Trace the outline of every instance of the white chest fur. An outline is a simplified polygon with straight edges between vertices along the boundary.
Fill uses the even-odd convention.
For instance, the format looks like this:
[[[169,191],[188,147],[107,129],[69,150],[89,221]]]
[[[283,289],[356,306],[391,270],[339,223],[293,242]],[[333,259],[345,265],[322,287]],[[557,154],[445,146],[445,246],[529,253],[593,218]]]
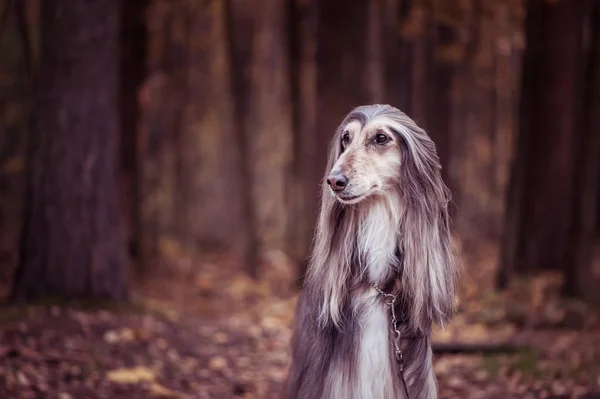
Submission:
[[[358,353],[358,377],[357,398],[372,399],[391,398],[393,394],[392,383],[392,374],[389,343],[389,317],[385,306],[374,290],[367,290],[359,300],[361,310],[360,321],[361,326]]]
[[[391,365],[391,354],[389,344],[389,318],[386,307],[378,296],[375,290],[367,290],[355,298],[354,304],[359,322],[357,356],[352,379],[346,372],[350,371],[346,367],[333,368],[330,372],[326,392],[323,398],[334,399],[397,399],[394,394],[393,373]]]
[[[353,296],[354,314],[359,320],[356,364],[352,379],[348,373],[348,369],[335,367],[331,369],[328,378],[325,397],[333,399],[395,399],[391,353],[389,343],[389,318],[388,309],[375,289],[367,289]],[[386,203],[381,199],[372,202],[369,207],[364,207],[359,210],[356,242],[361,261],[361,270],[365,278],[379,285],[389,278],[396,251],[397,241],[397,231],[401,210],[399,204]]]
[[[361,327],[359,342],[358,373],[358,397],[365,399],[372,399],[391,398],[394,393],[392,387],[392,374],[389,341],[389,316],[387,307],[374,289],[368,289],[357,298],[356,304]],[[373,204],[362,217],[360,222],[357,240],[359,250],[365,262],[363,268],[369,279],[376,284],[381,284],[388,276],[396,252],[397,238],[396,231],[398,224],[398,207],[381,201]]]
[[[364,262],[362,266],[370,281],[376,284],[381,284],[386,278],[390,270],[390,266],[394,259],[397,243],[397,232],[400,216],[400,208],[399,204],[387,203],[382,199],[368,206],[362,211],[359,220],[357,239],[358,250]]]

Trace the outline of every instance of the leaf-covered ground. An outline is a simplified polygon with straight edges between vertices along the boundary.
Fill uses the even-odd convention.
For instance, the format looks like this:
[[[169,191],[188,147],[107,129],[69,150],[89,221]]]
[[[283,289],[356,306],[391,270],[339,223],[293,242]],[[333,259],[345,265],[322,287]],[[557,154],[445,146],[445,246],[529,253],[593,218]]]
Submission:
[[[296,296],[285,259],[272,257],[266,266],[269,276],[257,284],[237,271],[235,265],[219,259],[202,262],[201,272],[186,272],[157,276],[137,285],[131,304],[80,303],[67,306],[48,303],[25,307],[5,307],[0,309],[0,398],[281,398],[289,358],[288,345]],[[459,313],[448,329],[434,332],[436,347],[435,368],[443,398],[600,398],[600,327],[596,317],[580,304],[561,301],[554,295],[556,282],[551,275],[517,283],[507,292],[502,294],[487,290],[489,266],[482,261],[463,280]],[[471,353],[474,345],[484,345],[485,353]]]

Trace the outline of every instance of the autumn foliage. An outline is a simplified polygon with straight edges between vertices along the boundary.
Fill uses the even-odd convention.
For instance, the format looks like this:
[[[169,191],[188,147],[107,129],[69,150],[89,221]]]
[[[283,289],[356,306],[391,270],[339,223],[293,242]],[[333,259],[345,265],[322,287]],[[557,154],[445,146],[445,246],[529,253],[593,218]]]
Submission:
[[[453,199],[451,204],[456,246],[463,265],[458,315],[448,329],[435,331],[436,368],[443,397],[572,397],[597,390],[600,373],[597,308],[600,301],[599,215],[600,199],[600,3],[596,0],[159,0],[90,1],[66,6],[62,0],[0,0],[0,282],[8,303],[0,312],[0,398],[29,393],[100,397],[276,397],[285,379],[289,326],[310,249],[329,140],[338,123],[355,105],[389,102],[409,114],[434,140]],[[113,308],[95,301],[129,299]],[[63,299],[80,301],[64,307]]]

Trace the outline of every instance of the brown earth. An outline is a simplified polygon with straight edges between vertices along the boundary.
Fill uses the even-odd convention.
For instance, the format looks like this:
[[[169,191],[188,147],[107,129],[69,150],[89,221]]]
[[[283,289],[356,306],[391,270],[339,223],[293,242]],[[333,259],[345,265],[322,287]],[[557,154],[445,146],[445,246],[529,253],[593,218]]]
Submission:
[[[70,304],[47,303],[28,306],[0,308],[0,398],[281,398],[289,359],[288,344],[296,297],[283,260],[271,260],[269,277],[257,283],[239,273],[231,262],[213,260],[202,263],[202,273],[183,272],[149,278],[146,283],[136,284],[131,304],[84,303]],[[600,324],[598,318],[580,304],[552,299],[553,278],[545,277],[527,283],[527,290],[516,286],[506,294],[483,290],[486,271],[483,263],[478,272],[470,274],[464,281],[458,315],[445,331],[435,330],[434,339],[440,350],[469,351],[475,343],[485,344],[487,353],[436,354],[435,363],[442,398],[600,398]],[[521,348],[503,348],[508,344],[525,346]]]

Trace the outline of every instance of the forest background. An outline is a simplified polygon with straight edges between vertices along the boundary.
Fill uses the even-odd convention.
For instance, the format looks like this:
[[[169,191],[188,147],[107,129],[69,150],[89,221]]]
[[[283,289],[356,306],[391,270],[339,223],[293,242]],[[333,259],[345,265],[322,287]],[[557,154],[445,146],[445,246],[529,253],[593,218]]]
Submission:
[[[389,103],[409,114],[434,139],[453,198],[452,211],[457,249],[463,267],[457,319],[445,330],[435,330],[436,368],[443,397],[568,397],[594,394],[600,387],[599,323],[600,285],[600,2],[596,0],[138,0],[125,1],[0,0],[0,280],[5,301],[0,315],[0,393],[13,396],[44,392],[97,397],[160,395],[278,397],[285,377],[290,324],[310,248],[329,139],[345,114],[358,104]]]

